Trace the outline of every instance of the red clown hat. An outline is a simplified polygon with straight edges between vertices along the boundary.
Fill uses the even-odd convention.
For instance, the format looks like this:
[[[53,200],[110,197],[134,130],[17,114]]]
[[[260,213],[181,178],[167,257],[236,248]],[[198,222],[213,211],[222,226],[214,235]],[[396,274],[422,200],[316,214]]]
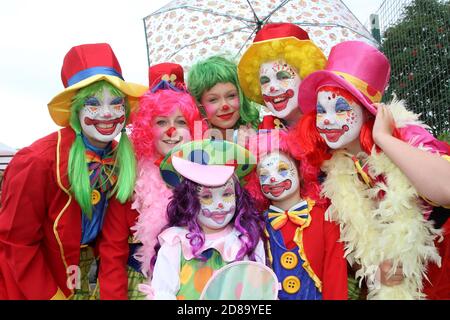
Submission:
[[[119,63],[110,45],[105,43],[87,44],[76,46],[70,49],[64,59],[61,74],[62,80],[65,90],[52,99],[48,104],[48,108],[51,116],[56,124],[64,127],[69,126],[70,112],[73,98],[79,90],[95,82],[103,80],[107,81],[126,95],[132,112],[136,110],[138,106],[139,97],[147,91],[147,87],[137,84],[126,82],[123,79],[121,68]]]

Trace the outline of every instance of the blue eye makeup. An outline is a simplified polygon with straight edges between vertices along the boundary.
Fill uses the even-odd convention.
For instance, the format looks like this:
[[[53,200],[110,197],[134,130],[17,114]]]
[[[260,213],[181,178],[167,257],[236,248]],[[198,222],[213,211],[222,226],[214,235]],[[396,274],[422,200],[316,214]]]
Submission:
[[[259,179],[260,177],[260,182],[263,183],[270,177],[267,175],[260,175]]]
[[[110,104],[113,105],[125,104],[124,103],[124,98],[122,97],[118,97],[114,99],[113,99]]]
[[[336,113],[343,112],[351,111],[352,109],[352,108],[345,99],[341,98],[339,98],[336,103],[335,109]]]
[[[326,113],[326,111],[324,107],[319,103],[318,105],[317,103],[317,114],[322,114]]]
[[[282,177],[286,177],[288,174],[289,173],[287,169],[281,169],[279,172],[279,173]]]
[[[85,102],[85,106],[100,106],[100,104],[99,100],[95,97],[91,97],[87,98]]]

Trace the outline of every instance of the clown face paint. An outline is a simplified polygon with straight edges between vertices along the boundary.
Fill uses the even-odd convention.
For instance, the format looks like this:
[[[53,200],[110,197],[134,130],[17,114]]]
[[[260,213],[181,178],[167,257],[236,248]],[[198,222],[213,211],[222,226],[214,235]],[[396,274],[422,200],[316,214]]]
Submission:
[[[201,208],[200,212],[198,216],[198,221],[202,228],[208,230],[221,230],[227,226],[234,216],[236,207],[235,184],[233,178],[230,178],[224,186],[214,188],[202,186],[199,187],[198,192]]]
[[[353,101],[349,101],[349,97],[345,98],[342,94],[328,90],[319,91],[318,95],[316,124],[319,134],[323,137],[327,144],[332,149],[338,149],[343,148],[354,141],[359,138],[362,125],[364,120],[362,107],[357,103]]]
[[[300,87],[301,80],[296,70],[284,61],[282,60],[276,60],[261,64],[259,74],[260,76],[261,92],[266,105],[275,116],[282,119],[287,118],[293,111],[297,109],[298,103],[299,85]]]
[[[299,191],[299,180],[297,168],[293,160],[285,154],[281,152],[274,152],[262,158],[262,159],[258,164],[257,171],[259,178],[262,191],[267,199],[274,201],[282,201]]]
[[[160,156],[164,156],[174,148],[174,147],[190,141],[191,141],[191,135],[186,121],[180,109],[181,108],[176,108],[175,112],[167,116],[159,116],[154,118],[152,124],[155,147]]]
[[[207,116],[208,122],[217,128],[226,129],[233,128],[240,117],[239,108],[240,110],[240,101],[237,88],[231,83],[227,82],[228,83],[218,83],[213,87],[203,93],[200,101],[205,110]]]
[[[113,96],[105,86],[102,91],[94,96],[86,98],[84,107],[79,111],[79,118],[82,130],[83,133],[94,146],[101,147],[105,147],[107,143],[111,142],[121,131],[125,124],[125,101],[124,97]]]

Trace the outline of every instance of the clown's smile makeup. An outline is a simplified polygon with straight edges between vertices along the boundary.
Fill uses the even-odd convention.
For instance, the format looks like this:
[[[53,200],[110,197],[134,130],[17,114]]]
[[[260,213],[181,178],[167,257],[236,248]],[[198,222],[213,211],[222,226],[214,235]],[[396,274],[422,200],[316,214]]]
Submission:
[[[299,190],[299,183],[298,172],[295,164],[290,157],[283,153],[274,152],[262,158],[258,164],[257,171],[260,180],[261,190],[268,199],[275,201],[281,201],[292,195]]]
[[[349,131],[349,127],[346,125],[345,125],[340,129],[322,129],[318,128],[319,133],[326,138],[326,140],[333,143],[338,141],[345,133]]]
[[[260,76],[261,92],[266,105],[275,116],[283,119],[288,117],[297,107],[297,101],[301,80],[296,70],[284,61],[282,60],[276,60],[263,63],[260,67]]]
[[[330,148],[335,149],[343,148],[354,141],[359,138],[359,136],[363,122],[363,109],[349,93],[343,89],[337,88],[334,89],[326,87],[318,92],[316,125],[319,133]]]
[[[223,186],[214,188],[202,186],[199,187],[198,192],[201,208],[198,216],[198,220],[201,226],[205,229],[220,230],[227,226],[234,216],[236,207],[236,201],[234,180],[232,178]]]
[[[99,147],[104,147],[104,145],[112,141],[121,131],[124,128],[126,119],[125,116],[125,102],[124,97],[113,96],[105,86],[102,91],[94,96],[86,98],[84,107],[79,111],[79,118],[83,134],[95,145]]]
[[[225,83],[218,83],[213,87],[203,93],[200,101],[206,113],[208,120],[214,127],[224,129],[233,128],[240,117],[239,108],[240,110],[240,102],[237,88],[232,83],[229,82]]]
[[[267,103],[273,104],[272,105],[276,111],[280,112],[284,110],[287,106],[289,102],[290,99],[294,97],[295,94],[293,90],[289,89],[284,93],[280,95],[276,96],[271,96],[263,95],[263,100]]]
[[[117,125],[118,125],[122,124],[125,120],[125,116],[121,116],[120,118],[112,119],[114,120],[105,121],[97,120],[86,117],[84,120],[84,122],[87,126],[91,125],[95,126],[96,130],[103,135],[109,135],[113,134],[116,129]]]

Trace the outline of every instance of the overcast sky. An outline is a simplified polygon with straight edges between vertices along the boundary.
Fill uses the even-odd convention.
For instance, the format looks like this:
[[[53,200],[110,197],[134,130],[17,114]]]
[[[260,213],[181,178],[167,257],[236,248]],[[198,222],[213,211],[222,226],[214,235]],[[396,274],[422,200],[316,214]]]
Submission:
[[[115,52],[121,65],[124,77],[128,81],[147,84],[147,74],[148,66],[143,18],[168,3],[168,0],[133,0],[128,2],[116,0],[79,0],[75,1],[59,0],[16,0],[2,2],[0,14],[0,27],[1,33],[0,52],[0,141],[16,149],[29,145],[35,140],[58,129],[49,116],[46,104],[63,89],[60,77],[61,66],[64,56],[71,47],[84,43],[108,42]],[[378,9],[383,0],[344,0],[344,2],[363,24],[367,23],[369,15]]]

